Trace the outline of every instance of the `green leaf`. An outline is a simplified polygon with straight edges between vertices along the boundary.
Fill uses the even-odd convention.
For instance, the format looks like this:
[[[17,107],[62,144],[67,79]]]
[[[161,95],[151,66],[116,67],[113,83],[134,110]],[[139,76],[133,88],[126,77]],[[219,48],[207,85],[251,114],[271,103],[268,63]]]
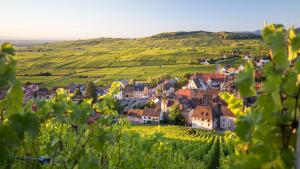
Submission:
[[[289,61],[293,61],[297,57],[300,52],[300,34],[297,34],[297,36],[294,28],[289,30],[289,47],[288,45],[289,53],[289,58],[288,56]]]
[[[84,111],[87,109],[81,109],[81,106],[77,104],[73,104],[71,107],[72,110],[71,115],[72,122],[75,124],[86,124],[88,116],[90,112],[88,111]]]
[[[296,96],[298,91],[297,78],[297,74],[293,72],[288,72],[285,77],[283,81],[284,81],[283,86],[282,86],[285,93],[292,97],[295,97]]]
[[[265,26],[265,27],[262,31],[262,35],[264,40],[271,50],[271,54],[272,62],[275,64],[275,68],[278,70],[284,70],[288,68],[289,64],[287,52],[287,46],[285,38],[285,31],[282,25],[269,24]]]
[[[247,97],[254,96],[256,95],[255,84],[255,75],[254,68],[252,63],[247,63],[243,72],[240,72],[236,80],[235,79],[235,84],[238,88],[240,93],[243,97]]]
[[[5,161],[10,157],[10,153],[12,153],[12,149],[17,148],[19,144],[19,140],[17,134],[14,129],[10,126],[6,125],[0,125],[0,161],[0,168],[1,166],[1,165],[5,164]]]
[[[22,87],[20,82],[16,82],[13,87],[10,89],[9,90],[5,98],[5,99],[0,102],[0,108],[4,109],[9,113],[20,113],[24,110],[22,109],[23,99],[23,94]]]
[[[6,54],[13,55],[14,55],[15,50],[14,49],[12,44],[8,43],[3,43],[1,47],[1,52]]]
[[[228,104],[227,107],[236,115],[240,115],[244,114],[243,110],[244,106],[243,104],[243,100],[234,96],[234,95],[227,92],[223,92],[225,93],[220,93],[219,95],[221,98],[222,99]]]
[[[254,122],[252,118],[250,118],[252,117],[248,115],[246,116],[241,116],[236,122],[237,127],[236,128],[236,133],[242,140],[246,141],[250,141],[251,137],[254,127]]]
[[[39,122],[38,118],[34,113],[30,112],[25,112],[27,113],[23,114],[23,126],[25,131],[29,133],[30,136],[35,137],[38,135],[39,131]]]
[[[38,119],[36,115],[30,112],[27,112],[23,114],[17,113],[12,114],[9,119],[11,124],[16,131],[17,131],[19,138],[23,138],[25,132],[27,132],[30,136],[34,137],[37,136],[39,129],[39,124]]]
[[[64,114],[66,110],[66,104],[61,102],[58,102],[54,104],[53,107],[53,112],[56,118],[59,122],[63,122],[65,121]]]

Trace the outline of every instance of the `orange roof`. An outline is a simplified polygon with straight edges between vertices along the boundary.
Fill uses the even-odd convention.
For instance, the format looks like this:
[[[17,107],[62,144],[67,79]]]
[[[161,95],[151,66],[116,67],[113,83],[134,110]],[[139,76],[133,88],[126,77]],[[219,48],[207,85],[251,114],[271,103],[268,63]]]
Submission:
[[[227,72],[231,73],[236,71],[236,69],[232,67],[231,67],[227,69]]]
[[[203,120],[201,121],[206,120],[211,120],[213,119],[212,108],[209,106],[197,106],[195,109],[193,115],[192,113],[192,117],[198,119],[196,118]]]
[[[231,117],[235,117],[235,116],[231,110],[230,110],[225,106],[221,106],[221,111],[223,115],[224,116]]]
[[[143,109],[129,109],[127,113],[127,115],[131,116],[140,117],[141,117],[141,116],[143,113]]]
[[[193,76],[193,78],[200,78],[206,81],[208,81],[210,79],[220,79],[225,78],[225,75],[223,75],[220,73],[195,73]]]
[[[158,111],[156,110],[158,109],[152,108],[145,108],[143,111],[142,115],[145,116],[155,117],[159,117],[160,116],[160,112]]]
[[[189,89],[179,89],[177,92],[178,95],[183,96],[187,96],[187,97],[191,96],[192,91]]]

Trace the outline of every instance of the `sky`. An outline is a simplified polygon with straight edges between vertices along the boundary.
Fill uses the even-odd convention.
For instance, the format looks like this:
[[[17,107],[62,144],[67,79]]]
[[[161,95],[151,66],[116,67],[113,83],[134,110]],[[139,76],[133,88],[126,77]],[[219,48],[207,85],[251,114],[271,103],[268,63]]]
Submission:
[[[212,31],[254,31],[262,28],[265,21],[269,23],[279,23],[283,24],[287,27],[293,26],[300,27],[300,0],[0,0],[0,38],[15,39],[38,39],[59,40],[82,39],[105,37],[135,38],[149,36],[163,32],[186,31],[195,31],[199,30]]]

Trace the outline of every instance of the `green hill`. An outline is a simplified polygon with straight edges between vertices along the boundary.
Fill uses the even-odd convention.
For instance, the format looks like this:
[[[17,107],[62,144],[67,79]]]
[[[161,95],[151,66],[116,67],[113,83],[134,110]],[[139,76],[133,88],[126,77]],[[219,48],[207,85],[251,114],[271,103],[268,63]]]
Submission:
[[[31,45],[27,47],[18,48],[16,57],[18,61],[18,68],[17,72],[18,78],[24,82],[28,81],[35,82],[41,82],[46,86],[61,85],[65,85],[72,81],[81,83],[92,80],[102,83],[108,83],[114,80],[121,79],[133,79],[144,81],[149,77],[167,74],[174,76],[180,76],[186,72],[215,71],[215,65],[198,65],[198,59],[215,59],[220,58],[224,53],[228,56],[233,55],[242,55],[249,52],[252,56],[260,56],[266,53],[264,45],[260,36],[254,34],[222,32],[217,33],[200,31],[193,32],[182,32],[162,33],[150,37],[130,39],[110,38],[103,38],[87,40],[82,40],[46,43],[38,45]]]

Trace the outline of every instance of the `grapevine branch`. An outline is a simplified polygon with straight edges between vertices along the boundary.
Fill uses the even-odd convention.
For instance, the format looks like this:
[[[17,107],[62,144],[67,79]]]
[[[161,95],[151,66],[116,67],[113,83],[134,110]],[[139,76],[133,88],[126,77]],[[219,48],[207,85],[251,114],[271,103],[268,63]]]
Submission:
[[[64,123],[61,123],[61,126],[59,135],[59,139],[57,144],[56,149],[52,158],[51,167],[51,169],[53,168],[53,162],[54,162],[58,152],[59,146],[60,141],[61,143],[62,133]]]

